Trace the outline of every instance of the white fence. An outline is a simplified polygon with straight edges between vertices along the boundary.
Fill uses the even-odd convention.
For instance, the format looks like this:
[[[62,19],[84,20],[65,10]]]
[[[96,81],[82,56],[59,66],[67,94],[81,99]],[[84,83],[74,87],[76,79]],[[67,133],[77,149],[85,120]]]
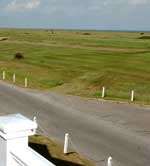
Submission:
[[[0,166],[54,166],[54,165],[42,156],[36,152],[28,146],[28,136],[30,136],[34,135],[37,128],[37,123],[25,117],[20,114],[12,114],[14,115],[1,116],[0,119]]]

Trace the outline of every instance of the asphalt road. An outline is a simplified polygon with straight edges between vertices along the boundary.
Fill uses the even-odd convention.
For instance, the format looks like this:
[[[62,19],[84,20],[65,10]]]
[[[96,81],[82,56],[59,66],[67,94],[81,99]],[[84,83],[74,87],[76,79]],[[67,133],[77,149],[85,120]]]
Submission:
[[[10,85],[0,82],[0,115],[3,115],[13,113],[21,113],[31,118],[35,115],[37,116],[40,127],[44,129],[43,135],[44,133],[51,137],[63,142],[64,135],[66,132],[71,134],[72,141],[74,145],[72,147],[84,155],[88,157],[94,161],[97,166],[102,166],[106,165],[106,159],[111,155],[113,158],[114,166],[150,166],[150,146],[149,133],[150,129],[149,125],[150,109],[132,105],[124,104],[118,104],[109,102],[99,101],[92,100],[92,101],[87,100],[78,98],[79,97],[64,96],[53,93],[32,91],[33,90],[27,90]]]

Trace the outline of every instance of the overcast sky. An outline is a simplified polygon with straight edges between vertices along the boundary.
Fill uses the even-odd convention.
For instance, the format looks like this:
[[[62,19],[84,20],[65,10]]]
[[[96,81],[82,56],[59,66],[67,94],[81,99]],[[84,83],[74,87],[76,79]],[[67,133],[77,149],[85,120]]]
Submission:
[[[0,27],[24,27],[35,28],[33,27],[40,28],[58,28],[77,29],[75,28],[82,29],[91,29],[122,30],[150,30],[150,0],[0,0]]]

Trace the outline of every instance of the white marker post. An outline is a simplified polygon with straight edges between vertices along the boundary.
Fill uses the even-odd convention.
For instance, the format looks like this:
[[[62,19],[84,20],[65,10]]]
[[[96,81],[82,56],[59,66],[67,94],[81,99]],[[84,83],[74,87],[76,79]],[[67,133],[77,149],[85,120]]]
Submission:
[[[37,125],[37,117],[35,115],[33,118],[33,123],[34,121]],[[36,129],[34,131],[36,134]]]
[[[105,87],[102,87],[102,98],[106,97],[105,96]]]
[[[25,81],[25,88],[29,87],[28,86],[28,80],[26,76]]]
[[[4,70],[2,74],[2,79],[5,80],[6,78],[6,72]]]
[[[16,81],[16,76],[14,72],[13,77],[13,83],[17,82]]]
[[[36,124],[37,122],[37,117],[35,116],[34,115],[33,120]]]
[[[112,166],[112,157],[109,157],[107,162],[107,166]]]
[[[64,154],[67,154],[68,152],[69,140],[69,134],[67,132],[65,135],[64,148]]]
[[[135,101],[134,100],[134,96],[135,94],[133,89],[131,92],[131,102]]]

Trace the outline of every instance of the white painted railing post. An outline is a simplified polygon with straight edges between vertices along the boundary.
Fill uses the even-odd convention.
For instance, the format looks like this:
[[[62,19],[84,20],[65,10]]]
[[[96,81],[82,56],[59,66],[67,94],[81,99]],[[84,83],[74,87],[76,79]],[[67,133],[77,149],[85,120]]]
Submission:
[[[102,98],[106,97],[105,96],[105,87],[102,87]]]
[[[107,162],[107,166],[112,166],[112,157],[109,157]]]
[[[16,81],[16,76],[14,72],[13,77],[13,83],[17,82]]]
[[[2,79],[5,80],[6,78],[6,72],[4,70],[2,73]]]
[[[135,101],[134,100],[134,96],[135,94],[133,89],[131,92],[131,102]]]
[[[64,147],[64,154],[67,154],[68,152],[69,140],[69,134],[67,133],[65,134]]]
[[[26,76],[25,81],[25,88],[29,87],[28,86],[28,80]]]

